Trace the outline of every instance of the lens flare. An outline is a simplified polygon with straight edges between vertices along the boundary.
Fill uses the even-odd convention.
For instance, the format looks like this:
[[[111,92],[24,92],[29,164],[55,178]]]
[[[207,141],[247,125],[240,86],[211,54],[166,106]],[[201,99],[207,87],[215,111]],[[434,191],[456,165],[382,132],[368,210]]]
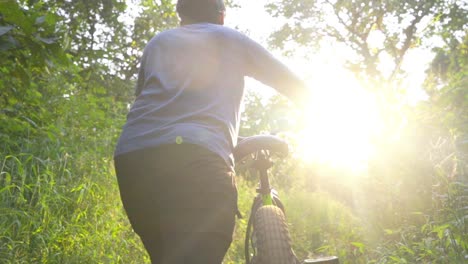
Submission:
[[[310,105],[303,119],[303,130],[299,132],[297,145],[299,154],[305,162],[324,163],[332,166],[341,167],[357,172],[363,172],[367,167],[368,160],[373,155],[373,137],[379,130],[381,125],[376,101],[372,94],[361,87],[354,77],[345,71],[332,70],[329,74],[324,74],[312,81],[310,86],[315,87]]]

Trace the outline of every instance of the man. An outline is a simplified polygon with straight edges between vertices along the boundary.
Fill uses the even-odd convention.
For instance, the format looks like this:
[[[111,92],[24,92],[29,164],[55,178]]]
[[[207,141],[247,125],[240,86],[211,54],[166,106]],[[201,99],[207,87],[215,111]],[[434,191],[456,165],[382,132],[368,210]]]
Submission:
[[[245,76],[250,76],[274,88],[296,101],[305,89],[304,83],[258,44],[239,32],[223,26],[225,10],[223,0],[178,0],[177,11],[181,19],[180,27],[163,32],[154,37],[145,48],[140,68],[136,91],[136,99],[129,113],[115,152],[115,164],[122,201],[134,231],[140,236],[153,263],[221,263],[231,242],[237,208],[237,193],[234,181],[232,150],[236,144],[240,118],[239,108],[243,95]]]

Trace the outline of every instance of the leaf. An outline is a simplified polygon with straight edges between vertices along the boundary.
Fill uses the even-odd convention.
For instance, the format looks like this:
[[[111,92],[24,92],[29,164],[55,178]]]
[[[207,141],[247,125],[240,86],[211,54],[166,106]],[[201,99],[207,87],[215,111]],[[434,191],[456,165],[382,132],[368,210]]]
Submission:
[[[39,128],[37,124],[32,120],[29,118],[25,116],[22,116],[23,120],[24,119],[31,125],[35,128]]]
[[[359,248],[364,248],[365,247],[363,243],[359,242],[351,242],[352,245]]]
[[[45,38],[38,36],[36,38],[44,43],[49,44],[51,44],[56,43],[56,42],[58,38],[54,37],[49,38]]]
[[[21,66],[17,67],[15,72],[14,75],[16,77],[20,80],[21,80],[22,84],[28,87],[29,87],[31,80],[31,72],[27,69]]]
[[[0,36],[1,36],[7,33],[12,29],[13,29],[13,26],[0,26]]]
[[[399,248],[403,250],[405,252],[409,254],[414,255],[414,251],[410,248],[406,246],[402,245],[399,247]]]
[[[19,46],[19,45],[15,39],[10,36],[7,36],[10,38],[6,41],[4,41],[0,40],[0,51],[5,51],[15,47]]]
[[[5,21],[11,23],[9,24],[14,24],[18,25],[21,29],[23,29],[26,34],[31,34],[33,30],[32,23],[24,13],[22,9],[20,7],[18,1],[8,1],[4,2],[0,1],[0,9],[2,12],[4,22]]]
[[[359,242],[351,242],[351,246],[352,245],[357,248],[360,253],[364,253],[365,245],[363,243]]]
[[[55,24],[57,21],[59,16],[55,14],[51,13],[48,13],[45,18],[47,24],[50,25],[55,25]]]
[[[326,245],[322,246],[316,249],[317,252],[325,252],[330,249],[330,246],[329,245]]]
[[[45,22],[46,20],[46,16],[41,16],[37,18],[36,17],[35,24],[35,25],[39,25]]]
[[[447,224],[443,224],[445,225],[437,226],[432,230],[432,231],[436,233],[437,233],[438,238],[441,239],[443,238],[445,233],[446,233],[446,230],[451,226]]]

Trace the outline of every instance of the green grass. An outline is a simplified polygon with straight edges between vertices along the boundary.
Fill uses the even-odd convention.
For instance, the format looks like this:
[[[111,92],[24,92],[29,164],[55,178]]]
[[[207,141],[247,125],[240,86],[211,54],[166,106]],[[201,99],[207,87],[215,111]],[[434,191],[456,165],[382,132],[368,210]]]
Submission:
[[[112,163],[112,144],[98,144],[97,137],[91,137],[82,141],[82,145],[72,143],[67,148],[65,143],[75,141],[73,134],[71,138],[54,142],[46,141],[30,141],[17,149],[5,149],[0,155],[0,263],[149,263],[149,259],[139,239],[132,231],[121,203]],[[453,186],[447,183],[447,188],[438,192],[448,194],[444,205],[438,205],[440,215],[426,215],[428,221],[420,225],[408,224],[397,230],[380,230],[379,234],[369,234],[369,223],[373,218],[366,219],[351,208],[337,201],[327,193],[307,191],[299,183],[291,182],[292,188],[279,189],[279,194],[286,207],[286,212],[296,253],[302,258],[324,255],[338,255],[342,263],[456,263],[463,260],[467,245],[466,226],[466,204],[466,184]],[[238,175],[239,207],[245,218],[237,220],[233,242],[223,263],[244,263],[244,237],[252,199],[255,195],[256,184]],[[370,211],[366,214],[379,215],[378,211]],[[380,235],[380,240],[368,239]]]
[[[121,204],[110,158],[96,159],[104,150],[96,152],[67,149],[59,145],[54,146],[50,144],[46,146],[38,144],[22,148],[18,153],[0,154],[0,263],[142,263],[148,260],[139,240],[131,230]]]

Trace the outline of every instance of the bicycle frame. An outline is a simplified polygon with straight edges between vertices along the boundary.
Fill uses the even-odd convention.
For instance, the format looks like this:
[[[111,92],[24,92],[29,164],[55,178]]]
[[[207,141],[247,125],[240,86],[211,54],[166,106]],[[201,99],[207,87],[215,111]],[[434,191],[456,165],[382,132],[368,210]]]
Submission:
[[[278,196],[277,192],[270,185],[268,170],[274,165],[270,159],[270,152],[282,156],[286,156],[288,152],[288,146],[286,142],[278,137],[265,135],[260,135],[241,139],[238,145],[234,150],[233,154],[236,161],[240,161],[245,157],[254,154],[252,163],[249,163],[249,167],[256,169],[259,174],[259,187],[257,190],[257,194],[252,204],[250,216],[248,222],[245,240],[245,254],[246,264],[251,264],[251,257],[249,251],[249,244],[252,234],[253,217],[263,207],[269,209],[273,206],[279,207],[283,214],[285,214],[285,209]],[[328,258],[311,259],[307,259],[302,262],[304,264],[309,263],[336,264],[340,263],[337,257],[326,257]],[[292,254],[296,259],[295,263],[300,263],[294,253]],[[258,255],[254,254],[254,258]]]
[[[272,205],[277,206],[284,212],[284,207],[280,200],[277,192],[271,187],[269,179],[268,169],[272,167],[273,164],[270,159],[269,152],[264,150],[256,152],[255,155],[254,160],[251,168],[255,168],[259,174],[259,188],[256,190],[258,194],[254,199],[251,209],[251,211],[248,223],[245,241],[245,254],[246,264],[250,264],[249,241],[250,243],[252,224],[252,217],[260,206]]]

